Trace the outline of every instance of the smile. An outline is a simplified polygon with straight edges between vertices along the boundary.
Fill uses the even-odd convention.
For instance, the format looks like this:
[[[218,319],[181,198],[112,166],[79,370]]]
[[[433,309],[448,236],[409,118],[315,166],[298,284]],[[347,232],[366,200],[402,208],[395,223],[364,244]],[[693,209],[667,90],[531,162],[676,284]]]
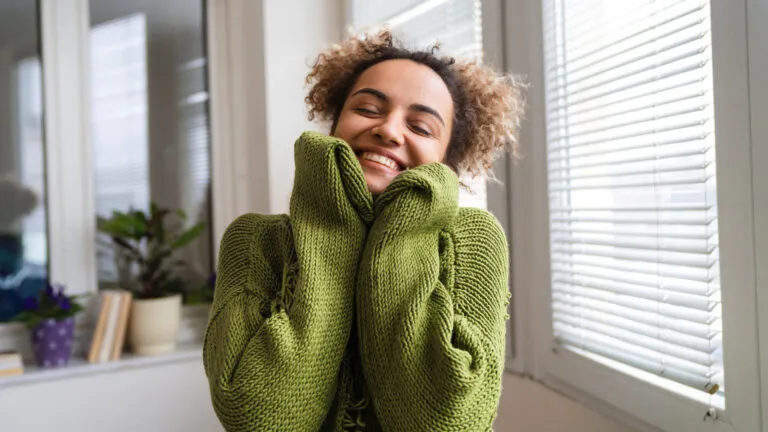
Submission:
[[[382,155],[376,153],[368,152],[364,152],[359,155],[360,160],[370,161],[388,168],[394,171],[400,171],[402,170],[400,166],[397,162],[392,159]]]

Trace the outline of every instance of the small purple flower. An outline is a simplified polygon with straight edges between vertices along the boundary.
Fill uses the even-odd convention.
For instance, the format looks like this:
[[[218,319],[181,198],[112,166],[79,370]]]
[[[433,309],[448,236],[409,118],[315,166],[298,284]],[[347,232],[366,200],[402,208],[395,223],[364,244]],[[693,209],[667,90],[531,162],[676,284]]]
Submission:
[[[71,308],[71,303],[69,299],[65,297],[60,297],[57,301],[58,305],[62,310],[67,311]]]
[[[46,297],[50,297],[50,298],[54,297],[54,290],[53,285],[49,285],[51,284],[47,285],[44,292],[44,296]]]
[[[38,300],[34,297],[30,296],[30,297],[25,298],[23,302],[23,306],[24,310],[31,311],[36,310],[38,307]]]

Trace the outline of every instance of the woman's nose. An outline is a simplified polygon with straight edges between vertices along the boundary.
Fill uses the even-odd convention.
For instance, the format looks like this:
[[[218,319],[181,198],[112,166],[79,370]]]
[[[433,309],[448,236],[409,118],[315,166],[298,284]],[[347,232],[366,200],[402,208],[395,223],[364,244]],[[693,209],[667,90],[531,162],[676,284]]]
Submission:
[[[392,117],[387,117],[383,122],[375,126],[372,130],[373,135],[382,140],[385,144],[390,145],[400,146],[404,144],[404,137],[402,129],[401,131],[400,121]]]

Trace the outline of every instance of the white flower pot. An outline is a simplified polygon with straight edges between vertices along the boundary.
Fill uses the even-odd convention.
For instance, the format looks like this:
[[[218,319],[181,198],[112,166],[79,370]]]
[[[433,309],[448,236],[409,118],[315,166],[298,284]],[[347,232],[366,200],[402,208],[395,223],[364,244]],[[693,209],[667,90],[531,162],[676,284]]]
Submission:
[[[176,344],[176,340],[179,329],[182,297],[178,294],[172,296],[154,299],[134,299],[132,303],[128,337],[133,353],[142,356],[149,356],[166,354],[174,351]]]

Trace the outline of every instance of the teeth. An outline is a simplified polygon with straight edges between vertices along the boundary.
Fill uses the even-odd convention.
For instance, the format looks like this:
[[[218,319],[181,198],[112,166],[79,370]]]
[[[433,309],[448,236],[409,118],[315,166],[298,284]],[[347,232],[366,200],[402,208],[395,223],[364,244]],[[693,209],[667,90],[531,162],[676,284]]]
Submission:
[[[399,170],[399,164],[393,160],[385,156],[374,153],[369,152],[365,152],[360,156],[364,159],[373,161],[381,164],[391,168],[394,170]]]

